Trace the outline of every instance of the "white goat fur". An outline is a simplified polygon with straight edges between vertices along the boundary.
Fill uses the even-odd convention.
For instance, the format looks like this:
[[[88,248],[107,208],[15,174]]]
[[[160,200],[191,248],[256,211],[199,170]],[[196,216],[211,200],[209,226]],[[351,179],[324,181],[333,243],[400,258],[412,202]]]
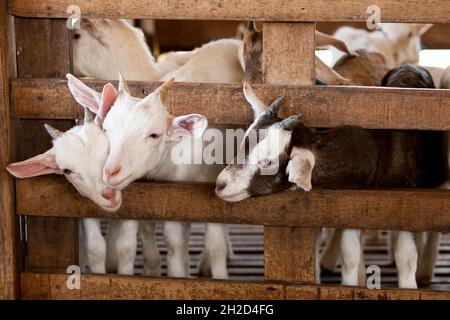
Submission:
[[[240,42],[235,40],[220,40],[212,42],[191,52],[183,53],[171,53],[167,59],[160,63],[155,63],[140,30],[129,26],[120,20],[91,20],[87,30],[80,30],[81,38],[74,40],[74,56],[75,70],[82,75],[103,79],[116,79],[119,71],[128,79],[151,81],[176,77],[177,81],[202,82],[236,82],[242,79],[242,69],[239,64],[237,53]],[[168,274],[174,276],[188,276],[188,269],[179,265],[188,266],[187,240],[189,235],[189,225],[176,222],[169,222],[165,224],[164,231],[169,252]],[[207,224],[205,239],[205,246],[212,265],[213,278],[226,278],[226,254],[231,254],[227,230],[225,226],[214,224]],[[170,170],[164,169],[151,178],[171,180],[185,180],[183,172],[191,171],[192,167],[188,169],[177,166]],[[197,175],[188,180],[205,180],[201,175]],[[210,176],[207,180],[213,181],[216,177]],[[214,261],[221,261],[214,265]],[[173,172],[178,172],[174,177]]]
[[[365,30],[346,26],[339,28],[333,36],[345,42],[349,49],[353,51],[360,49],[364,49],[370,52],[378,52],[384,55],[390,68],[396,67],[404,63],[417,63],[419,59],[420,45],[420,37],[433,25],[429,24],[413,24],[391,23],[380,23],[381,30],[369,32]],[[340,51],[332,47],[331,49],[332,55],[332,66],[345,54]]]
[[[121,192],[112,190],[102,182],[102,170],[108,154],[109,144],[104,132],[95,122],[86,122],[82,125],[76,126],[64,133],[58,131],[49,127],[49,132],[57,133],[53,141],[53,147],[45,153],[21,162],[12,164],[7,168],[15,177],[24,178],[49,173],[64,174],[68,181],[78,190],[80,194],[90,199],[103,209],[112,212],[117,210],[121,203]],[[138,226],[136,221],[128,220],[115,220],[109,227],[108,238],[106,242],[101,232],[99,219],[82,219],[85,237],[80,256],[82,269],[84,269],[86,255],[91,272],[96,273],[117,272],[121,274],[133,274],[135,253],[135,244],[129,240],[133,234],[135,240]],[[101,194],[108,190],[114,195],[113,200],[105,198]],[[53,168],[50,172],[48,168]]]

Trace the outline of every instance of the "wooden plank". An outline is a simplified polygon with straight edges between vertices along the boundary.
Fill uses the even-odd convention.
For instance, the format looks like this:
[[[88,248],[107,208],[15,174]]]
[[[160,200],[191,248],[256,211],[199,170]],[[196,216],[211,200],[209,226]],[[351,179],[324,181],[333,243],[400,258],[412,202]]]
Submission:
[[[264,232],[264,271],[265,279],[272,280],[282,280],[289,281],[294,280],[313,283],[316,281],[315,260],[315,249],[316,229],[280,227],[265,227]]]
[[[39,19],[17,18],[15,22],[15,27],[17,54],[17,64],[18,76],[23,78],[44,77],[64,77],[66,73],[70,71],[70,53],[69,32],[64,19]],[[44,269],[53,267],[64,271],[68,266],[77,263],[78,224],[76,219],[61,219],[53,217],[44,218],[31,217],[28,219],[29,233],[25,262],[26,268]],[[34,120],[26,119],[15,119],[13,126],[15,131],[15,148],[14,161],[20,161],[36,155],[47,150],[51,147],[51,140],[43,127],[44,122],[49,122],[41,119]],[[55,125],[63,130],[69,129],[73,125],[73,121],[67,120],[57,123],[53,120],[48,124]]]
[[[76,218],[60,218],[38,217],[33,217],[27,222],[28,236],[27,253],[25,261],[25,267],[30,270],[48,269],[65,271],[69,265],[77,264],[78,258],[78,252],[77,241],[74,241],[74,229],[78,226]]]
[[[253,85],[255,92],[264,102],[269,103],[279,96],[286,96],[280,115],[284,116],[296,113],[302,113],[305,125],[312,127],[332,127],[345,124],[353,124],[368,128],[405,129],[450,130],[450,90],[357,87],[329,86]],[[200,112],[207,116],[211,123],[238,124],[247,124],[251,122],[252,114],[243,96],[241,84],[208,84],[176,83],[170,93],[170,98],[166,100],[168,108],[175,114],[185,114],[195,112]],[[65,80],[53,79],[14,79],[12,83],[12,115],[17,118],[54,119],[74,119],[80,117],[82,110],[70,94]],[[129,85],[134,95],[141,96],[157,87],[158,83],[140,83],[134,82]],[[105,82],[88,80],[87,84],[99,90]]]
[[[364,288],[326,285],[291,284],[284,282],[276,282],[270,281],[258,282],[226,281],[195,279],[183,279],[136,277],[112,275],[81,275],[81,290],[68,290],[66,285],[67,275],[59,273],[38,273],[22,272],[22,296],[26,299],[162,299],[226,299],[249,300],[274,299],[281,300],[286,299],[290,300],[297,299],[345,299],[349,300],[363,297],[367,299],[450,299],[450,292],[444,292],[427,290],[395,289],[369,290]]]
[[[125,18],[142,19],[146,18],[163,19],[192,19],[215,20],[244,20],[287,21],[366,21],[368,17],[367,8],[371,3],[359,0],[337,1],[318,0],[314,1],[301,0],[293,1],[262,0],[257,2],[250,0],[204,1],[188,0],[163,2],[156,0],[131,0],[127,1],[113,0],[107,2],[84,0],[48,0],[44,2],[39,0],[11,0],[10,12],[14,15],[32,17],[68,17],[67,9],[69,5],[77,5],[80,9],[83,18]],[[390,0],[379,0],[375,3],[380,7],[382,22],[437,22],[444,23],[449,21],[450,9],[446,0],[434,0],[429,2],[424,6],[422,2],[413,0],[399,0],[394,2]]]
[[[170,220],[182,220],[196,222],[208,221],[221,223],[252,224],[275,226],[288,226],[346,228],[386,230],[435,231],[450,232],[450,198],[447,190],[401,189],[373,190],[325,190],[317,189],[307,193],[299,191],[287,191],[263,197],[253,198],[237,203],[228,203],[215,196],[213,185],[201,184],[135,182],[123,191],[123,203],[120,210],[114,213],[109,213],[102,210],[89,200],[80,196],[70,184],[62,177],[49,177],[16,180],[17,213],[38,216],[87,217]],[[178,209],[190,207],[187,212]],[[143,206],[142,199],[147,199]]]
[[[67,28],[65,19],[40,19],[18,18],[15,21],[18,73],[19,77],[25,78],[40,77],[61,77],[70,71],[69,42],[69,32]]]
[[[263,77],[264,83],[272,85],[279,84],[313,85],[315,80],[314,74],[315,58],[315,23],[266,23],[262,26],[264,31],[263,46]],[[316,229],[310,229],[279,227],[265,227],[264,234],[265,279],[272,280],[292,280],[316,283]],[[298,43],[303,44],[298,47]]]
[[[314,65],[315,57],[314,53],[315,47],[315,23],[305,23],[301,24],[295,23],[264,23],[263,28],[263,70],[264,82],[271,85],[278,84],[305,85],[313,85],[315,80]]]
[[[10,119],[9,80],[15,72],[14,57],[13,33],[11,27],[13,20],[7,15],[6,1],[0,1],[0,267],[0,300],[7,299],[13,299],[18,297],[18,270],[20,266],[16,260],[18,256],[19,250],[17,250],[17,218],[14,214],[14,189],[13,180],[10,175],[6,172],[5,168],[10,162],[12,157],[11,146],[11,126]]]
[[[284,286],[276,283],[262,283],[227,281],[188,279],[153,278],[106,275],[102,276],[96,275],[82,275],[80,290],[68,290],[66,285],[67,275],[54,273],[22,273],[22,283],[23,296],[29,299],[35,299],[45,297],[49,299],[166,299],[210,299],[214,300],[219,299],[241,300],[248,299],[255,300],[284,299]]]
[[[450,299],[450,292],[446,292],[426,290],[398,289],[394,288],[384,289],[370,289],[358,287],[337,286],[327,285],[306,285],[302,286],[296,285],[286,285],[286,300],[303,300],[307,299],[328,300],[420,300],[425,298],[429,300],[435,300]]]

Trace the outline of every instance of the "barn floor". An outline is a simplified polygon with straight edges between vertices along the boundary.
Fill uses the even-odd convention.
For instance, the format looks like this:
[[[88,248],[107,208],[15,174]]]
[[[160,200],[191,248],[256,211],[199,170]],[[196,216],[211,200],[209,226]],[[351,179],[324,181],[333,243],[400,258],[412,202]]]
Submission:
[[[235,280],[263,280],[264,270],[263,241],[263,227],[250,225],[230,225],[230,234],[234,250],[234,256],[228,264],[230,279]],[[395,287],[397,284],[397,279],[395,266],[389,264],[387,246],[387,233],[383,232],[378,241],[367,241],[365,248],[365,257],[366,265],[370,265],[375,264],[380,266],[382,271],[382,287]],[[429,289],[450,291],[450,233],[442,236],[439,258],[432,283]],[[203,242],[204,224],[193,224],[191,229],[190,246],[191,263],[190,270],[192,276],[197,276],[199,258],[204,246]],[[166,252],[162,230],[162,224],[159,223],[156,230],[157,239],[157,243],[162,256],[162,274],[166,276]],[[322,275],[322,283],[339,284],[341,280],[340,277],[340,268],[339,266],[332,272],[327,272]],[[138,254],[136,261],[135,270],[135,274],[142,274],[143,257],[142,257],[140,243]]]

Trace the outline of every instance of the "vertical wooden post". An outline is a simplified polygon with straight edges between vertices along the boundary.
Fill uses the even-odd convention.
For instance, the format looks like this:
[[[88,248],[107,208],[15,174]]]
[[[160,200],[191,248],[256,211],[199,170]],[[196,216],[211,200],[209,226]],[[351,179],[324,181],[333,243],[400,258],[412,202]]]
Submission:
[[[70,72],[70,33],[66,26],[66,21],[62,19],[42,19],[16,18],[15,28],[16,40],[18,77],[25,78],[47,77],[64,78],[66,73]],[[68,265],[76,264],[78,259],[78,220],[73,218],[42,217],[34,217],[28,216],[28,234],[27,253],[25,257],[25,267],[29,269],[42,269],[65,270]],[[51,121],[21,119],[13,121],[17,140],[16,144],[15,161],[20,161],[45,151],[52,147],[51,140],[42,124],[47,123],[61,130],[65,131],[73,126],[73,121],[67,120],[55,120]]]
[[[0,300],[7,299],[14,299],[18,298],[19,278],[19,267],[17,259],[17,218],[14,213],[14,194],[13,179],[5,169],[11,160],[11,133],[10,112],[9,89],[9,79],[14,75],[15,69],[14,63],[13,38],[12,25],[13,21],[7,12],[7,1],[1,0],[0,3],[0,267]]]
[[[270,84],[290,84],[307,85],[314,84],[315,23],[265,23],[263,27],[264,58],[263,64],[264,82]],[[315,255],[316,229],[311,229],[280,227],[265,227],[264,231],[265,263],[265,279],[270,280],[291,280],[309,282],[316,282],[316,276]]]

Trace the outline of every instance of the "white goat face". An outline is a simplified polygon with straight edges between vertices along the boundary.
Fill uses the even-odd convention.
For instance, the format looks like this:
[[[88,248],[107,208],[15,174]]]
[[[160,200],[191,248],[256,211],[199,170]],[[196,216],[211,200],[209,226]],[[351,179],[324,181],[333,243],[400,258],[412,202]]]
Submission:
[[[393,23],[381,23],[381,29],[390,41],[392,45],[394,61],[395,65],[399,65],[405,63],[417,63],[419,60],[419,55],[421,47],[421,36],[431,28],[432,24],[415,24]]]
[[[131,27],[124,19],[82,19],[81,28],[73,33],[73,41],[72,39],[74,70],[75,74],[91,77],[91,78],[108,80],[117,79],[120,67],[120,59],[125,53],[129,55],[132,48],[142,48],[142,52],[145,52],[149,62],[154,60],[145,44],[145,39],[142,29]],[[129,45],[124,47],[124,43]]]
[[[102,178],[102,170],[108,154],[109,146],[108,141],[105,134],[101,128],[92,121],[81,126],[77,126],[64,133],[47,126],[47,129],[53,137],[53,148],[45,153],[24,161],[18,163],[14,163],[8,166],[8,171],[15,176],[19,178],[23,178],[37,176],[50,173],[63,174],[67,179],[77,190],[82,195],[93,201],[104,210],[111,212],[118,210],[121,204],[121,191],[115,191],[104,184]]]
[[[111,145],[111,150],[103,172],[103,179],[109,185],[117,189],[122,189],[135,180],[141,177],[158,166],[167,148],[168,137],[166,133],[170,116],[159,97],[153,96],[145,100],[133,97],[127,93],[122,93],[118,98],[108,114],[103,124],[106,133]]]
[[[285,188],[287,180],[284,174],[288,159],[288,151],[290,144],[292,132],[279,128],[278,123],[270,125],[267,129],[259,126],[253,130],[267,130],[262,139],[251,150],[241,149],[240,152],[246,153],[244,157],[238,156],[245,159],[244,164],[230,164],[219,174],[216,184],[216,194],[221,198],[227,201],[232,202],[240,201],[252,196],[261,195],[272,193]],[[259,136],[262,136],[260,132]]]
[[[115,189],[121,190],[135,180],[146,176],[150,176],[167,161],[172,161],[167,159],[170,142],[178,141],[184,138],[200,138],[207,127],[207,120],[203,115],[195,114],[175,117],[170,114],[164,104],[163,99],[172,85],[173,79],[166,82],[146,97],[142,99],[131,96],[124,80],[120,76],[119,95],[114,104],[109,110],[103,123],[110,145],[110,152],[103,171],[103,178],[106,184]]]

